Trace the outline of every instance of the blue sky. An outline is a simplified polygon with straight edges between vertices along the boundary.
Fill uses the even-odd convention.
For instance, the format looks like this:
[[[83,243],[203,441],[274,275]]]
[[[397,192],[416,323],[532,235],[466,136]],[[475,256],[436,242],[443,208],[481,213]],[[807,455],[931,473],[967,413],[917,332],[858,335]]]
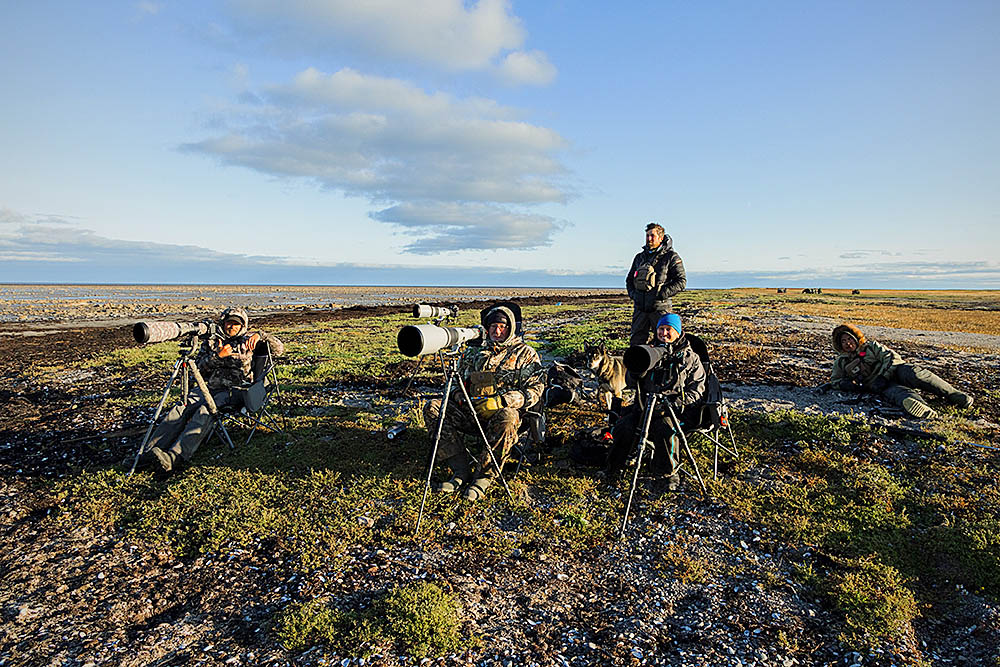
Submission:
[[[684,260],[692,287],[763,285],[925,288],[1000,288],[1000,39],[1000,4],[993,2],[794,2],[636,3],[389,0],[367,3],[326,0],[83,3],[40,0],[0,7],[0,91],[0,281],[455,284],[617,286],[643,241],[643,226],[652,219],[664,225]]]

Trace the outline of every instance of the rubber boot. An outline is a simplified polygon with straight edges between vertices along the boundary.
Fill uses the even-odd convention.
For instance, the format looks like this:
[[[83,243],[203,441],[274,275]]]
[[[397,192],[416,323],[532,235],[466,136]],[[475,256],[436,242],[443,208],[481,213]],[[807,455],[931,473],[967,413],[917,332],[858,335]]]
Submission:
[[[926,404],[916,398],[908,397],[903,400],[902,405],[903,410],[914,418],[919,419],[929,418],[937,416],[936,411]]]
[[[463,492],[463,498],[470,501],[475,501],[484,497],[487,490],[492,483],[492,478],[483,476],[484,477],[477,477],[467,489]]]
[[[471,477],[468,453],[463,451],[461,454],[446,459],[445,463],[452,471],[452,477],[447,481],[439,483],[434,486],[434,490],[445,493],[456,493]]]
[[[157,447],[152,447],[149,452],[154,458],[157,463],[164,473],[168,473],[172,472],[176,458],[176,454],[171,451],[165,451]]]
[[[967,409],[971,407],[974,401],[971,396],[963,392],[957,391],[948,394],[947,398],[950,403],[962,409]]]
[[[667,477],[667,489],[672,492],[677,490],[680,484],[680,477],[678,472],[675,472]]]

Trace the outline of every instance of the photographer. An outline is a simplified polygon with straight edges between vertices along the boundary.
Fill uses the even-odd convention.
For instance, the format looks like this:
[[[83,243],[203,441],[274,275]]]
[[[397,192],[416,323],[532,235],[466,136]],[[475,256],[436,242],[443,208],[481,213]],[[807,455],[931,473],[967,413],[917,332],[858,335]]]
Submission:
[[[464,499],[477,500],[483,496],[493,480],[494,471],[485,445],[479,454],[476,469],[471,470],[469,453],[462,442],[462,436],[469,435],[482,442],[472,412],[477,415],[501,470],[511,449],[517,440],[522,412],[538,403],[545,389],[545,373],[536,351],[525,343],[520,334],[520,324],[513,309],[504,305],[497,305],[487,311],[484,320],[487,336],[481,345],[468,345],[459,363],[459,372],[472,400],[472,407],[466,404],[460,388],[453,391],[449,399],[452,408],[447,410],[440,437],[439,452],[452,472],[451,480],[435,485],[435,490],[454,494],[467,484],[463,494]],[[425,406],[424,417],[429,431],[440,420],[442,399],[432,399]]]
[[[879,394],[900,407],[909,415],[918,419],[936,416],[936,411],[928,405],[917,390],[925,390],[947,399],[951,403],[961,408],[969,408],[973,403],[972,397],[958,390],[935,374],[918,366],[904,363],[899,354],[876,341],[868,340],[858,327],[844,323],[833,329],[832,339],[833,347],[839,354],[833,365],[830,385],[844,391],[868,391]]]
[[[638,379],[637,401],[617,420],[613,430],[613,446],[608,458],[607,479],[613,483],[620,479],[625,462],[636,444],[637,431],[641,429],[646,403],[651,393],[660,394],[660,401],[668,401],[682,424],[697,422],[697,411],[707,388],[707,375],[699,357],[691,347],[682,331],[681,319],[677,314],[669,313],[659,319],[656,330],[657,347],[666,349],[664,355],[657,364]],[[668,488],[672,491],[679,485],[679,435],[675,430],[665,406],[655,410],[648,435],[654,444],[653,462],[655,467],[668,476]]]
[[[248,331],[249,319],[245,310],[238,308],[227,308],[221,315],[211,334],[203,338],[195,363],[203,377],[216,405],[220,407],[231,403],[231,388],[252,381],[252,362],[255,355],[267,354],[268,348],[272,357],[284,354],[284,347],[280,340],[269,334]],[[212,415],[199,387],[195,385],[191,387],[186,404],[179,404],[173,407],[152,434],[143,462],[157,465],[166,473],[173,471],[179,456],[188,462],[213,430]]]

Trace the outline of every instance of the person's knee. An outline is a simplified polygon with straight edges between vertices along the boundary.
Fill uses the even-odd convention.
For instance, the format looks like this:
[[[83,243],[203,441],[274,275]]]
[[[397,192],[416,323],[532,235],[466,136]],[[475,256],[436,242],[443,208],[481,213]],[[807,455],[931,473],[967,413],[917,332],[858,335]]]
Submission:
[[[495,434],[504,433],[516,433],[520,425],[521,420],[519,411],[514,408],[506,407],[501,409],[489,418],[486,429]]]

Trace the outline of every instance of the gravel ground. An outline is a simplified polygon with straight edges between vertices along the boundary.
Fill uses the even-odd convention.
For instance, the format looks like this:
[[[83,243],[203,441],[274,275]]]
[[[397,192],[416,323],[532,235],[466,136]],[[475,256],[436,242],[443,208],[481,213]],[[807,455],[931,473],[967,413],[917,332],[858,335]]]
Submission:
[[[82,463],[96,467],[121,458],[133,441],[113,438],[103,453],[81,446],[53,446],[47,414],[87,404],[86,396],[71,396],[70,387],[96,380],[81,376],[66,377],[66,386],[28,387],[17,383],[15,366],[59,351],[71,365],[76,345],[129,343],[121,329],[114,337],[79,327],[56,333],[48,345],[7,345],[0,408],[18,415],[19,425],[3,425],[0,499],[0,665],[402,665],[419,664],[480,665],[886,665],[913,662],[916,653],[850,653],[838,641],[837,616],[794,581],[793,570],[816,556],[734,518],[723,505],[700,496],[689,478],[678,493],[666,496],[661,478],[643,478],[626,540],[594,549],[512,554],[495,562],[480,562],[460,549],[444,549],[420,542],[384,549],[354,548],[342,566],[300,574],[267,543],[179,560],[164,551],[123,540],[121,534],[64,529],[41,521],[50,508],[27,476],[51,476]],[[290,601],[326,594],[346,608],[359,608],[385,589],[420,579],[436,581],[459,596],[469,625],[483,640],[482,649],[425,662],[393,655],[352,658],[318,647],[291,655],[269,637],[270,618]],[[814,391],[833,358],[825,339],[832,322],[798,317],[769,323],[778,333],[815,333],[815,344],[778,349],[765,366],[727,367],[724,390],[732,408],[757,411],[788,409],[817,414],[858,414],[902,430],[920,428],[872,400]],[[936,664],[982,664],[996,657],[1000,639],[1000,610],[995,603],[958,589],[949,618],[935,617],[921,625],[922,657]],[[998,356],[930,349],[944,344],[1000,349],[995,336],[956,341],[952,334],[865,329],[880,340],[907,343],[906,352],[939,371],[973,364],[972,373],[995,367]],[[333,386],[336,403],[394,413],[399,404],[372,408],[375,392]],[[686,580],[671,570],[665,556],[674,544],[703,566],[702,574]],[[882,457],[916,456],[904,439],[888,439]],[[108,432],[125,425],[94,423],[90,430]],[[771,472],[763,467],[752,472],[758,482],[766,483]],[[537,323],[541,333],[566,321]],[[287,314],[298,322],[320,314]],[[44,430],[33,432],[32,420],[45,422]]]

